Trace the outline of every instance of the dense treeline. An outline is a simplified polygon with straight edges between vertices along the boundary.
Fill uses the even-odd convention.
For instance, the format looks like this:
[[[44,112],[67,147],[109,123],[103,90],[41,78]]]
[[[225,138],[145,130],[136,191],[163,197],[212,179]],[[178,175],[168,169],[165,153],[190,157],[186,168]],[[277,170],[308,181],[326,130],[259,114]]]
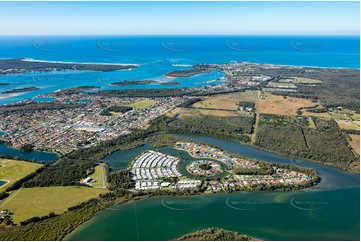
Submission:
[[[179,241],[247,241],[254,240],[254,239],[246,235],[241,234],[237,232],[234,232],[227,230],[216,228],[209,228],[186,234],[176,240]]]
[[[253,108],[255,107],[255,103],[254,102],[244,101],[239,101],[239,102],[238,106],[246,108]]]
[[[119,90],[103,90],[93,94],[96,95],[106,96],[123,97],[144,97],[148,98],[161,97],[167,97],[182,96],[187,95],[198,92],[196,91],[191,89],[185,88],[169,88],[165,89],[141,89]]]
[[[109,173],[108,178],[108,182],[110,186],[109,188],[112,190],[125,189],[130,189],[135,187],[134,183],[131,178],[132,178],[132,175],[130,171],[126,169],[127,170],[121,170],[114,172]]]
[[[128,106],[113,106],[109,107],[105,109],[103,109],[100,113],[100,115],[108,116],[111,115],[111,112],[116,112],[125,113],[133,109],[132,107]]]
[[[20,223],[22,226],[26,225],[30,223],[38,222],[54,217],[58,216],[54,213],[52,212],[47,215],[39,217],[40,216],[36,216],[20,222]]]
[[[344,129],[342,129],[343,132],[347,134],[353,134],[360,135],[360,131],[358,130]]]
[[[313,118],[317,128],[315,129],[309,127],[308,119],[305,117],[295,117],[272,115],[261,115],[260,118],[255,145],[263,148],[293,157],[308,159],[324,163],[324,164],[346,170],[350,167],[350,165],[358,160],[358,157],[355,157],[348,144],[345,136],[339,128],[336,122],[330,118],[330,120],[318,118]]]
[[[193,104],[202,100],[201,98],[194,98],[189,100],[188,100],[179,105],[178,106],[178,107],[182,107],[185,108],[189,107]]]
[[[85,105],[86,104],[76,103],[65,104],[57,103],[52,103],[40,102],[42,103],[34,102],[28,102],[26,103],[21,103],[9,105],[4,105],[0,107],[0,111],[3,111],[4,113],[8,112],[23,111],[32,112],[30,111],[45,110],[54,110],[67,109],[84,107]]]
[[[93,71],[97,71],[101,72],[121,70],[139,67],[135,65],[127,65],[105,64],[94,64],[72,63],[41,62],[37,61],[25,60],[21,58],[15,58],[13,59],[6,59],[0,60],[0,74],[10,74],[28,72],[48,72],[55,71],[74,70],[78,70],[85,71],[83,70]]]
[[[204,115],[202,116],[196,116],[177,118],[177,119],[164,116],[157,119],[151,123],[159,128],[157,129],[168,133],[177,133],[184,134],[199,135],[212,136],[222,138],[227,138],[240,141],[245,143],[250,142],[250,138],[245,134],[251,134],[253,131],[254,118],[252,117],[239,116],[233,117],[221,117]]]

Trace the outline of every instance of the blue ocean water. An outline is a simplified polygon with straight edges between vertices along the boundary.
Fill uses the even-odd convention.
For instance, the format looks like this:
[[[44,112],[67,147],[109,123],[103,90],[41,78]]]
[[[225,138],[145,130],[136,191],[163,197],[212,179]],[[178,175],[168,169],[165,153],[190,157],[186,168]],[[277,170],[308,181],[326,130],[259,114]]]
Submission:
[[[233,61],[244,61],[258,63],[321,67],[360,68],[360,53],[359,36],[202,36],[195,37],[187,36],[133,36],[129,37],[111,36],[90,36],[76,37],[72,36],[52,37],[9,37],[0,37],[0,59],[11,58],[29,58],[38,60],[72,62],[138,64],[140,67],[136,69],[112,72],[70,71],[46,73],[32,73],[17,75],[0,76],[0,83],[12,83],[6,86],[0,86],[0,92],[17,88],[38,86],[39,90],[15,95],[8,95],[0,94],[0,104],[8,103],[33,98],[37,95],[55,91],[60,89],[85,85],[93,85],[98,86],[102,89],[161,88],[188,87],[200,86],[221,83],[217,80],[224,73],[214,72],[186,78],[175,78],[171,80],[182,83],[176,86],[166,86],[155,83],[146,85],[114,87],[109,83],[127,80],[138,80],[153,79],[163,81],[170,81],[163,75],[169,71],[189,68],[190,65],[201,63],[229,63]]]

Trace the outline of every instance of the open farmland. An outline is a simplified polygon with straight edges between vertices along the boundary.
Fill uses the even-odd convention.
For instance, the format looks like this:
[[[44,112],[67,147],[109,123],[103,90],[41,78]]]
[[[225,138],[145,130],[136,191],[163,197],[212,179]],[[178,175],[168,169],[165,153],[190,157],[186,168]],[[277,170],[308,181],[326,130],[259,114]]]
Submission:
[[[135,108],[136,109],[145,109],[151,106],[156,104],[157,102],[153,100],[145,99],[143,100],[141,100],[133,103],[128,106]]]
[[[297,115],[297,110],[307,107],[311,107],[317,105],[321,105],[317,102],[313,102],[309,99],[291,97],[274,95],[267,93],[261,95],[262,98],[259,99],[258,106],[258,112],[264,114],[288,115]],[[308,116],[318,116],[321,114],[308,112]]]
[[[44,165],[41,164],[28,162],[16,160],[4,159],[0,159],[0,180],[4,180],[9,182],[0,187],[0,192],[1,192],[5,191],[7,187],[11,186],[13,183],[30,174],[34,172],[38,169]]]
[[[196,108],[217,109],[236,110],[238,109],[238,105],[240,101],[247,101],[252,102],[256,104],[258,99],[257,95],[257,91],[247,91],[245,92],[240,92],[225,94],[216,95],[204,98],[203,100],[192,105]]]
[[[16,191],[7,198],[0,206],[0,210],[8,209],[14,211],[13,220],[15,224],[35,216],[43,216],[48,214],[51,212],[58,214],[66,211],[68,207],[74,206],[92,198],[98,197],[101,193],[105,193],[107,190],[85,187],[63,186],[65,187],[46,187],[26,188],[22,188]]]
[[[167,114],[168,117],[172,117],[176,115],[180,118],[195,116],[209,115],[213,116],[224,117],[231,117],[240,115],[240,112],[235,111],[219,110],[206,109],[188,108],[183,108],[177,107]]]

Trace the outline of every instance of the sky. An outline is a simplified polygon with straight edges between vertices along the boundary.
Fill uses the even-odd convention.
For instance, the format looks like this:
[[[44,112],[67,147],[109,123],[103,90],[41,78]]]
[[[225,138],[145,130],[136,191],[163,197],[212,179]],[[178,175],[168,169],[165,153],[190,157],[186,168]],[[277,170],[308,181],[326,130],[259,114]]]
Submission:
[[[0,35],[359,35],[360,23],[360,2],[0,2]]]

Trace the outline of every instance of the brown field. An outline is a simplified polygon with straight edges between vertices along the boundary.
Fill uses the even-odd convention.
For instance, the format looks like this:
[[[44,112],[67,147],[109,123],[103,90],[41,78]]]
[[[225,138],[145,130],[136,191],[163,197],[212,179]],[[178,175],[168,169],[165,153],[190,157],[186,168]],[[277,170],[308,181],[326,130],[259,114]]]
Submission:
[[[338,121],[338,126],[339,124],[340,129],[345,129],[356,130],[360,130],[360,127],[356,124],[355,123],[350,121],[349,121],[342,120]]]
[[[315,113],[304,111],[302,109],[302,115],[305,116],[309,116],[318,117],[330,119],[331,118],[330,114],[326,112],[324,113]]]
[[[297,83],[313,84],[318,83],[322,83],[322,81],[320,80],[307,78],[301,77],[294,77],[294,82]]]
[[[356,153],[360,155],[360,135],[353,134],[349,134],[349,135],[352,140],[350,141],[349,142],[350,145]]]
[[[267,114],[288,115],[297,115],[297,110],[301,108],[306,107],[314,106],[320,103],[315,103],[308,99],[301,98],[287,97],[269,94],[266,93],[261,96],[265,96],[265,99],[259,99],[258,104],[258,112],[261,113]],[[321,114],[308,113],[309,116],[316,116]]]
[[[239,113],[235,111],[216,110],[208,109],[185,108],[184,108],[181,108],[177,107],[167,114],[168,117],[172,117],[178,113],[180,118],[185,117],[195,116],[208,115],[223,117],[237,116]]]
[[[193,103],[193,107],[201,108],[214,109],[218,109],[237,110],[239,101],[248,101],[253,102],[257,104],[258,98],[257,91],[247,91],[245,92],[241,92],[225,94],[216,95],[204,98],[203,100],[194,104]]]

